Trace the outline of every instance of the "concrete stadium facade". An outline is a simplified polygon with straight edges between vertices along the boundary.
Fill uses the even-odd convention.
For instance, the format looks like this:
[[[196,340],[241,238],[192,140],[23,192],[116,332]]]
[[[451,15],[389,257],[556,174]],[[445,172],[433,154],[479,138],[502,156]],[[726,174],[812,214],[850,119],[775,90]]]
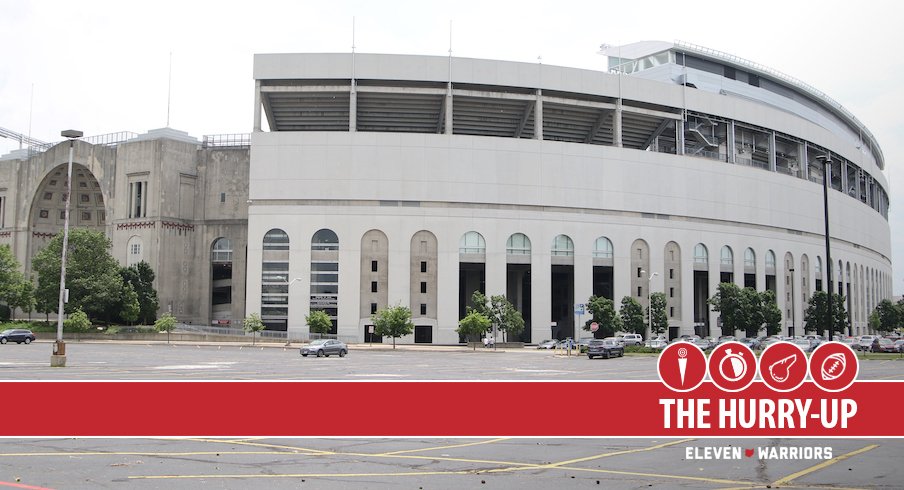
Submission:
[[[610,73],[531,64],[472,59],[362,54],[267,54],[255,56],[255,115],[249,185],[247,309],[260,312],[274,327],[305,333],[304,316],[312,309],[325,309],[334,317],[337,335],[359,341],[379,341],[370,334],[371,312],[391,304],[410,306],[416,330],[402,342],[458,343],[457,325],[472,290],[507,295],[528,320],[525,342],[574,335],[575,306],[595,294],[618,300],[630,295],[646,306],[650,290],[666,292],[671,334],[718,334],[717,316],[704,305],[723,280],[775,291],[788,328],[794,318],[800,333],[806,300],[826,282],[821,162],[816,157],[827,156],[833,161],[830,196],[833,274],[848,302],[852,333],[866,333],[868,314],[879,300],[890,295],[890,239],[883,155],[868,130],[835,102],[802,83],[748,62],[700,48],[669,43],[639,43],[610,54]]]
[[[371,312],[397,303],[411,308],[416,330],[399,342],[459,343],[455,330],[473,290],[507,295],[528,321],[523,342],[570,336],[588,316],[575,316],[573,306],[596,294],[616,301],[631,295],[646,307],[650,292],[665,292],[671,334],[718,334],[718,317],[704,303],[724,281],[775,291],[787,331],[793,322],[801,333],[805,304],[814,291],[826,288],[821,156],[832,159],[829,196],[834,289],[846,295],[852,334],[866,333],[868,315],[880,300],[891,296],[891,252],[884,156],[873,136],[851,113],[812,87],[764,67],[717,52],[684,44],[647,42],[609,49],[609,72],[490,60],[371,54],[264,54],[255,56],[253,133],[195,138],[170,129],[86,138],[75,143],[72,224],[102,230],[112,239],[114,256],[125,266],[144,259],[155,269],[161,308],[192,324],[236,326],[250,313],[261,313],[272,335],[307,338],[306,316],[313,308],[328,311],[338,337],[355,342],[381,342],[369,329]],[[10,244],[28,273],[31,258],[61,227],[68,143],[26,149],[0,158],[0,243]]]

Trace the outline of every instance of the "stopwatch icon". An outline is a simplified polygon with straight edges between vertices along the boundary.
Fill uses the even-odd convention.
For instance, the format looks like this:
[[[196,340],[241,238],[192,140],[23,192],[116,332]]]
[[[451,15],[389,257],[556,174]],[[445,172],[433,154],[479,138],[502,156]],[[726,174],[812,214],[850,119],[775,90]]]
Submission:
[[[732,353],[731,349],[727,349],[725,352],[725,357],[719,362],[719,370],[721,374],[727,381],[736,382],[742,379],[746,373],[747,369],[747,363],[740,353]]]

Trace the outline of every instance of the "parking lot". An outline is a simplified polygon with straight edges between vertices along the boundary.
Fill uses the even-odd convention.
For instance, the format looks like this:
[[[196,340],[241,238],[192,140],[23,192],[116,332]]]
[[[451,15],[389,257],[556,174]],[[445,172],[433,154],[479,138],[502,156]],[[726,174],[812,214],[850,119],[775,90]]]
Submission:
[[[87,488],[128,486],[138,488],[193,488],[200,485],[216,488],[518,488],[904,488],[904,471],[899,463],[904,453],[904,440],[810,439],[771,439],[431,438],[249,438],[245,439],[45,438],[37,439],[4,439],[0,448],[0,487],[39,488]],[[296,346],[181,343],[67,343],[67,368],[49,368],[50,342],[0,346],[0,379],[60,380],[141,379],[249,380],[362,379],[393,380],[656,380],[656,357],[640,355],[604,360],[533,349],[513,350],[431,346],[353,346],[347,357],[301,358]],[[733,460],[687,460],[687,450],[723,446],[766,447],[832,447],[832,458],[779,460],[749,457]],[[566,396],[562,404],[573,407],[562,414],[551,414],[548,423],[602,424],[631,423],[631,414],[624,414],[616,420],[599,420],[589,408]],[[862,361],[860,379],[904,379],[904,360]],[[364,404],[361,417],[372,417],[375,424],[404,424],[404,414],[379,418],[370,404]],[[492,424],[495,417],[505,417],[489,407],[476,406],[471,423]],[[262,407],[261,414],[239,414],[235,417],[262,416],[292,417],[292,407]],[[15,400],[15,393],[7,389],[7,413],[27,412],[28,400]],[[328,402],[323,402],[323,416],[310,424],[342,424],[330,417]],[[170,417],[190,409],[175,402]],[[76,402],[63,416],[78,416]]]

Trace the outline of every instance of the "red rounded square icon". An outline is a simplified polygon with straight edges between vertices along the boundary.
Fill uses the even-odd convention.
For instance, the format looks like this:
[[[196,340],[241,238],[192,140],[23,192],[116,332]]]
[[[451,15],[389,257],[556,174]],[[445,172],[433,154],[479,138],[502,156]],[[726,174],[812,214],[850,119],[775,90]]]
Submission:
[[[672,390],[682,392],[690,391],[700,386],[706,376],[707,368],[706,358],[702,350],[694,344],[686,342],[676,342],[667,346],[659,355],[657,363],[657,368],[661,381]]]
[[[759,359],[759,368],[760,376],[765,384],[775,391],[784,392],[792,391],[802,385],[808,372],[808,363],[806,355],[800,347],[794,343],[781,341],[774,343],[766,347]]]
[[[813,382],[825,391],[836,392],[846,389],[854,382],[859,371],[859,362],[853,350],[845,344],[838,342],[827,342],[818,346],[811,354],[809,364],[810,375]]]
[[[757,359],[748,346],[738,342],[725,342],[715,347],[709,355],[709,375],[714,384],[724,391],[734,392],[742,390],[752,383],[757,371]]]

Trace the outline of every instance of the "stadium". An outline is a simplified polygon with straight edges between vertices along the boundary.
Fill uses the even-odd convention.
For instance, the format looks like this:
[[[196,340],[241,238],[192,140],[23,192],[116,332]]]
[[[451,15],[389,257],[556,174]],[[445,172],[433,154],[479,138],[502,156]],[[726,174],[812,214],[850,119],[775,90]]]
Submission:
[[[306,314],[323,308],[334,320],[334,334],[354,342],[381,342],[372,329],[371,313],[398,304],[411,308],[415,332],[401,343],[459,343],[456,329],[473,291],[506,295],[526,319],[523,342],[580,335],[574,327],[590,317],[574,313],[592,294],[615,300],[631,295],[646,307],[651,293],[666,293],[670,338],[682,334],[718,335],[718,316],[705,303],[722,281],[776,292],[786,332],[794,325],[801,329],[807,300],[831,280],[846,299],[852,334],[868,333],[868,315],[880,300],[891,296],[891,249],[884,156],[871,131],[838,103],[806,83],[747,60],[687,43],[642,42],[603,50],[610,68],[602,71],[492,60],[381,54],[258,54],[254,60],[254,117],[251,137],[212,136],[199,140],[167,130],[106,141],[77,141],[77,162],[84,170],[85,185],[99,189],[85,217],[112,236],[115,256],[124,263],[147,259],[157,271],[162,310],[169,307],[183,320],[199,324],[238,324],[245,315],[259,311],[268,329],[295,338],[307,337]],[[0,241],[11,244],[23,263],[61,224],[40,205],[69,148],[62,144],[0,160],[5,226]],[[823,177],[828,166],[832,265],[825,263]]]

